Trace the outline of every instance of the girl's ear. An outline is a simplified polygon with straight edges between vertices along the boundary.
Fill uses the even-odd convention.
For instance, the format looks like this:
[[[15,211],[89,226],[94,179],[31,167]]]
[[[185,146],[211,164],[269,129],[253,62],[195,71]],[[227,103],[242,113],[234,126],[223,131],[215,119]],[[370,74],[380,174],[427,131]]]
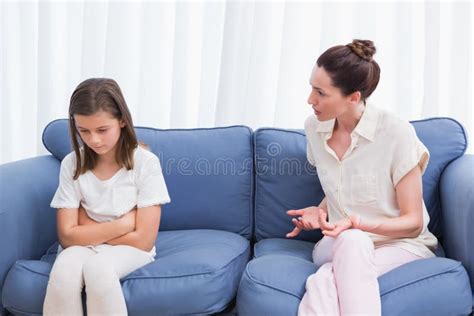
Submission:
[[[122,128],[126,126],[126,123],[122,120],[120,120],[119,124],[120,128]]]

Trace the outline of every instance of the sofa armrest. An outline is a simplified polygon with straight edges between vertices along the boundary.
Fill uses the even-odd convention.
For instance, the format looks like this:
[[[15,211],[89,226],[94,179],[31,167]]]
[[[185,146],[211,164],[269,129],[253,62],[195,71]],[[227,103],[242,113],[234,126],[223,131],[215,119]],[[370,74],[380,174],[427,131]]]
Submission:
[[[16,260],[23,259],[39,259],[53,242],[57,240],[56,229],[56,212],[48,206],[58,185],[60,161],[49,155],[14,162],[0,165],[0,290],[1,298],[3,284],[7,273]],[[0,303],[0,314],[3,309]]]
[[[442,240],[444,249],[447,257],[457,260],[462,262],[470,277],[471,283],[471,288],[474,289],[474,228],[474,155],[463,155],[448,165],[441,175],[440,185],[441,207],[443,221],[442,224]]]

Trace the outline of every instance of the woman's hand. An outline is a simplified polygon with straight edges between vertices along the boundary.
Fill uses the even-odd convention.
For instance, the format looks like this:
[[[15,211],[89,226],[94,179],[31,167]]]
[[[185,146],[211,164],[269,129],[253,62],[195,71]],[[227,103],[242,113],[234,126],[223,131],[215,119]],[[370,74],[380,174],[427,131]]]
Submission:
[[[334,224],[332,228],[328,226],[322,229],[322,233],[326,236],[336,238],[339,234],[348,229],[354,228],[358,228],[360,223],[360,216],[358,215],[351,215],[347,218],[344,218],[340,220],[335,223]]]
[[[291,216],[298,216],[298,218],[293,218],[292,223],[296,226],[291,232],[286,235],[287,238],[291,238],[295,237],[303,230],[307,231],[322,228],[321,223],[321,218],[327,218],[327,214],[325,210],[319,207],[313,206],[302,209],[296,210],[290,210],[286,213]],[[326,221],[326,223],[322,225],[329,225],[328,227],[332,227]]]

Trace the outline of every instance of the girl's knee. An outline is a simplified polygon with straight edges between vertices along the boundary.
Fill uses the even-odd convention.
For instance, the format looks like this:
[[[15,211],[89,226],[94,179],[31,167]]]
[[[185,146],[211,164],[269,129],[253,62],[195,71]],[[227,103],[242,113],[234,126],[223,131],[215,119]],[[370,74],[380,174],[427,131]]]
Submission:
[[[85,260],[84,255],[84,251],[89,249],[79,246],[73,246],[67,248],[60,253],[57,257],[54,263],[49,277],[53,279],[57,282],[75,282],[82,281],[82,273],[83,267]]]
[[[86,262],[83,268],[83,274],[86,285],[98,283],[106,283],[115,281],[119,279],[117,274],[112,266],[108,263],[106,259],[99,255],[96,255]]]
[[[91,260],[87,262],[84,266],[83,272],[86,291],[88,295],[92,295],[95,297],[101,297],[108,294],[114,288],[119,284],[120,279],[115,271],[111,265],[106,263],[108,262],[105,259],[98,255]]]

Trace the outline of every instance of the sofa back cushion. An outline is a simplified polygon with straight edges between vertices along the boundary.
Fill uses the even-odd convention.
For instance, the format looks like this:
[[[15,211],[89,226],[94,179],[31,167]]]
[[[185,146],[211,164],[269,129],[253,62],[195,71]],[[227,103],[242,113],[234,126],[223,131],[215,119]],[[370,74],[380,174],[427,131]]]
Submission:
[[[292,230],[293,226],[286,211],[290,209],[295,209],[319,204],[324,195],[315,170],[306,160],[306,140],[304,131],[269,128],[263,128],[255,131],[254,135],[256,168],[255,192],[255,227],[257,240],[277,237],[284,238],[286,233]],[[467,146],[467,142],[465,130],[457,121],[447,118],[434,118],[412,122],[418,136],[428,149],[431,157],[428,167],[423,177],[423,197],[431,218],[429,228],[437,237],[441,237],[441,216],[439,194],[439,180],[442,172],[449,163],[463,154]],[[321,236],[319,231],[304,232],[298,236],[299,240],[317,241]]]
[[[157,155],[161,162],[163,173],[172,202],[163,206],[160,230],[215,229],[237,233],[250,240],[252,232],[253,186],[253,160],[252,131],[246,126],[233,126],[231,127],[191,129],[174,129],[164,130],[142,127],[135,127],[138,139],[148,145],[151,151]],[[67,119],[60,119],[52,122],[46,127],[43,133],[43,142],[45,146],[57,159],[62,160],[72,149],[69,138]]]

